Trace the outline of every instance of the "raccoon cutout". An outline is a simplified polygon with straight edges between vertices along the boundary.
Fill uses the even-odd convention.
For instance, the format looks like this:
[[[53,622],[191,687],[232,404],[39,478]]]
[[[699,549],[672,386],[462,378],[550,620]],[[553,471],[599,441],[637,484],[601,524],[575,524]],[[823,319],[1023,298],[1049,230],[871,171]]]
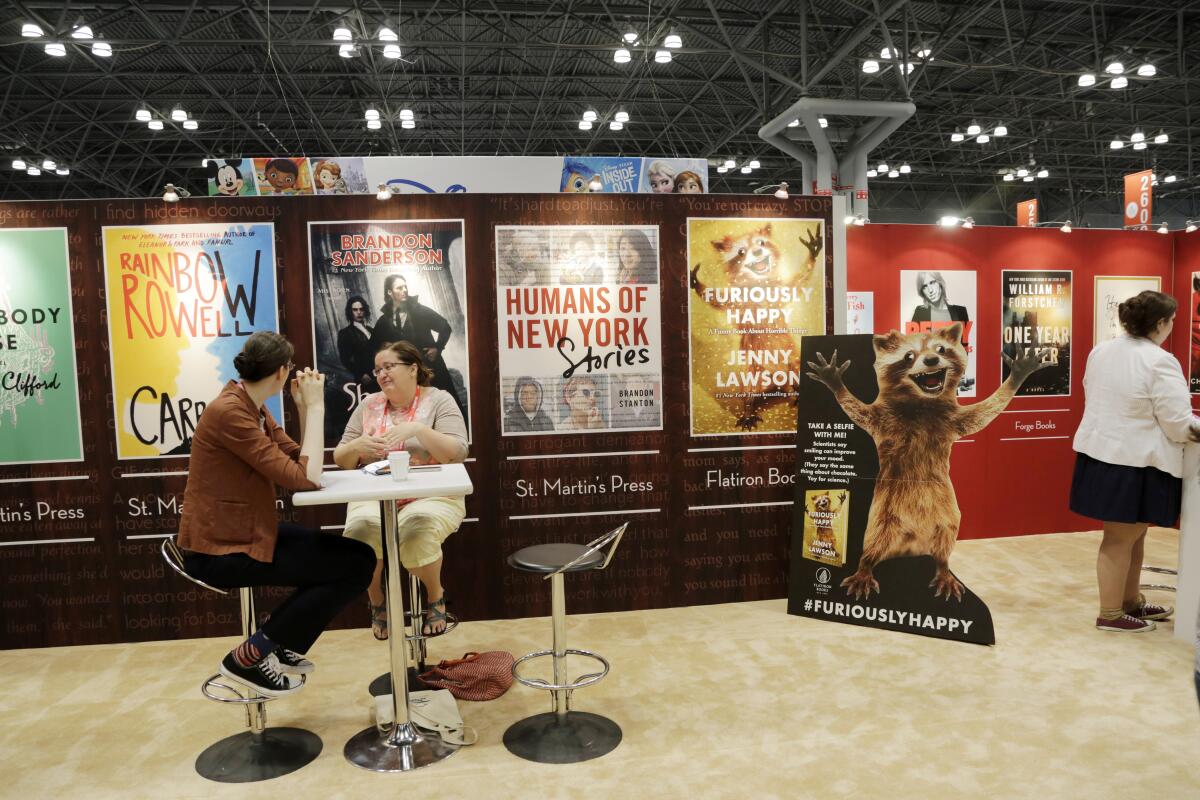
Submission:
[[[864,599],[881,590],[872,572],[879,562],[902,556],[932,556],[937,566],[931,585],[936,597],[962,599],[963,586],[949,570],[948,561],[958,535],[961,516],[949,474],[952,443],[985,428],[1008,404],[1019,387],[1034,372],[1047,365],[1031,352],[1014,360],[1004,356],[1011,370],[1008,378],[988,399],[962,407],[957,402],[957,388],[967,366],[967,354],[961,343],[962,323],[955,323],[936,332],[903,335],[895,331],[872,337],[879,394],[873,404],[864,404],[845,387],[841,378],[852,362],[838,363],[835,350],[828,361],[819,353],[807,376],[828,386],[851,421],[872,436],[878,452],[879,472],[869,513],[862,554],[856,571],[841,583],[849,595]]]

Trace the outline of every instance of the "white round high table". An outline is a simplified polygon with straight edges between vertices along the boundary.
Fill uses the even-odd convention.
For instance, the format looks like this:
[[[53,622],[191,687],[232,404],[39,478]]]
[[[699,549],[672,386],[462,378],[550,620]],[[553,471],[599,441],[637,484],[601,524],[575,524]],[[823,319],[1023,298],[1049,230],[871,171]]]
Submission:
[[[1193,643],[1200,637],[1200,630],[1197,610],[1200,603],[1200,444],[1188,443],[1184,450],[1183,485],[1183,496],[1180,526],[1174,638]]]
[[[463,464],[448,464],[435,468],[413,468],[406,480],[396,481],[388,475],[370,475],[359,469],[327,472],[322,477],[320,490],[293,494],[293,505],[300,506],[347,503],[353,501],[380,501],[382,508],[384,545],[389,554],[386,599],[388,620],[399,620],[404,612],[396,520],[396,500],[441,496],[465,496],[474,490]],[[408,650],[403,636],[392,635],[389,639],[393,716],[394,723],[386,734],[373,726],[357,733],[346,744],[343,755],[354,765],[377,772],[401,772],[413,770],[445,759],[458,750],[458,746],[443,741],[437,733],[420,729],[412,723],[408,704]]]

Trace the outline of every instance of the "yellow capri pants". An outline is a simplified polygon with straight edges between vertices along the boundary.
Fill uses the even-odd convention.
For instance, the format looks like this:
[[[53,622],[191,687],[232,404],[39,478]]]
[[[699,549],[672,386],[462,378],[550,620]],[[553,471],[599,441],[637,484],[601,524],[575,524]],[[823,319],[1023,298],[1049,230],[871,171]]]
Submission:
[[[418,568],[437,561],[442,556],[441,543],[459,528],[465,516],[465,503],[463,497],[430,497],[416,500],[401,507],[397,513],[400,564],[409,569]],[[348,502],[344,536],[365,543],[373,548],[378,558],[382,558],[382,533],[380,503],[373,501]]]

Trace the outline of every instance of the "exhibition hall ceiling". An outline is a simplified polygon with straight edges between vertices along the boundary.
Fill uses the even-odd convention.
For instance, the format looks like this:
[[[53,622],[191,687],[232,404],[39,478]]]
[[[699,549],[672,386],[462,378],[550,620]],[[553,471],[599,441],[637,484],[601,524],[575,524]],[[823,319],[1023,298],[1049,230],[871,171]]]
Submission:
[[[1051,202],[1081,204],[1118,196],[1125,173],[1153,167],[1160,180],[1156,198],[1186,197],[1194,188],[1192,105],[1200,91],[1195,42],[1200,35],[1200,3],[1169,0],[1118,2],[1071,0],[656,0],[644,3],[597,0],[416,0],[342,3],[252,0],[195,2],[79,2],[12,0],[0,20],[0,199],[158,195],[167,181],[203,194],[205,156],[673,154],[710,158],[714,190],[744,192],[782,179],[800,185],[799,164],[759,140],[757,130],[801,97],[914,101],[918,113],[877,149],[872,160],[911,165],[911,173],[870,180],[872,207],[920,208],[927,198],[951,196],[964,207],[984,196],[1009,204],[1033,192]],[[1002,178],[1003,171],[1029,168],[1049,172],[1031,184]],[[762,162],[754,171],[716,174],[725,159]],[[54,165],[36,177],[9,167],[13,159]],[[598,116],[590,130],[580,130],[580,120],[590,108]],[[381,127],[367,130],[366,111],[379,110]],[[619,110],[629,115],[621,130],[610,129]],[[402,109],[412,110],[412,127],[403,127]],[[830,118],[833,132],[852,121]]]

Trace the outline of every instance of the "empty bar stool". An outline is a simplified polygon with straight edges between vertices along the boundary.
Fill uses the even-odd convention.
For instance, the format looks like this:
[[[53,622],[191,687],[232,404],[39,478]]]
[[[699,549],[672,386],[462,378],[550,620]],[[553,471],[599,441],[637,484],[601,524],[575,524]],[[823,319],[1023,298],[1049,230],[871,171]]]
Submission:
[[[224,682],[226,678],[218,672],[206,679],[200,688],[205,697],[216,702],[238,704],[245,709],[247,730],[213,743],[199,755],[195,763],[196,770],[201,776],[214,781],[232,783],[255,782],[274,778],[294,772],[314,760],[322,750],[322,740],[310,731],[292,727],[267,728],[265,704],[275,698],[261,696],[248,686],[232,686]],[[189,575],[184,568],[183,556],[172,537],[164,540],[161,548],[162,556],[170,568],[194,584],[221,595],[229,595],[230,591],[211,586]],[[257,628],[252,588],[239,588],[242,635],[248,638]]]
[[[571,710],[572,698],[574,690],[596,683],[608,674],[610,667],[608,660],[594,652],[566,647],[565,627],[566,619],[564,573],[603,569],[608,566],[628,525],[626,522],[586,545],[559,543],[537,545],[521,549],[508,558],[508,563],[515,569],[542,574],[551,581],[553,648],[530,653],[516,660],[513,667],[514,678],[526,686],[551,691],[552,711],[520,720],[505,731],[503,741],[509,751],[522,758],[541,763],[574,763],[603,756],[617,747],[622,739],[622,729],[612,720],[596,714]],[[521,664],[547,656],[552,658],[553,684],[541,679],[524,677],[520,673]],[[584,674],[571,681],[567,680],[566,661],[569,654],[594,660],[600,667],[599,671]],[[609,547],[607,554],[600,552]]]

